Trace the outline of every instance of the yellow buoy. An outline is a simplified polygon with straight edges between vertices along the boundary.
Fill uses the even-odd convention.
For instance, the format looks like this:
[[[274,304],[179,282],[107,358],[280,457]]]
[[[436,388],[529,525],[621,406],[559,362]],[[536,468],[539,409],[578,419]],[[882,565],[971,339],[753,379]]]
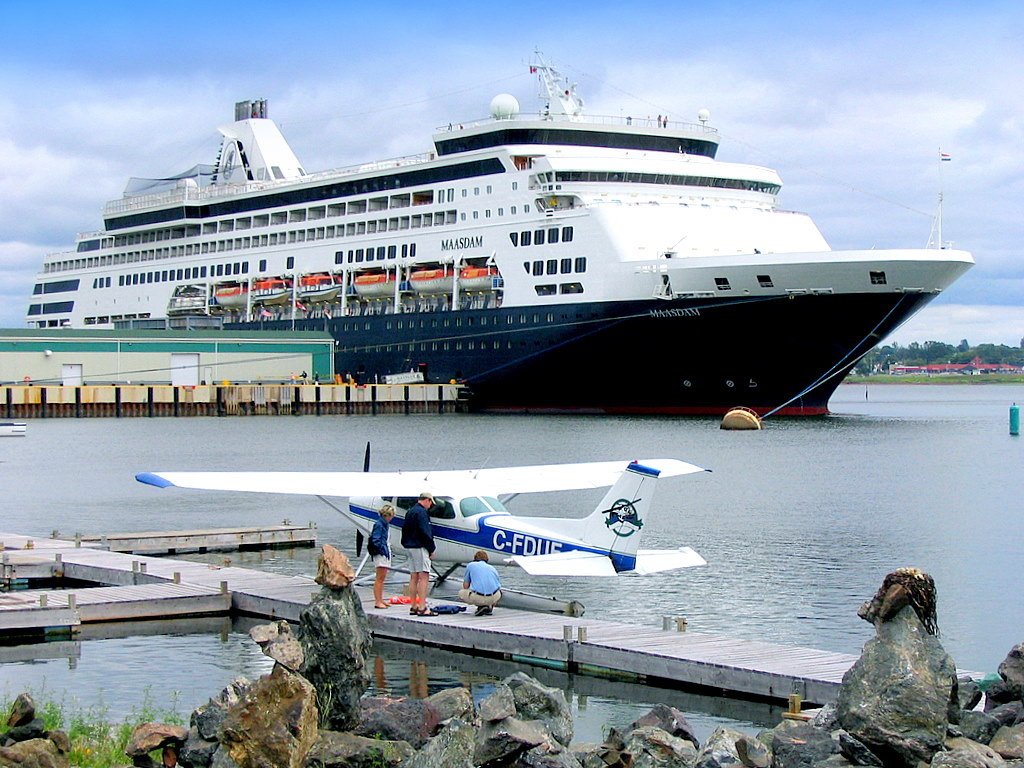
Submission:
[[[720,429],[735,430],[761,430],[761,421],[756,412],[748,408],[742,407],[735,407],[727,412],[724,416],[720,425]]]

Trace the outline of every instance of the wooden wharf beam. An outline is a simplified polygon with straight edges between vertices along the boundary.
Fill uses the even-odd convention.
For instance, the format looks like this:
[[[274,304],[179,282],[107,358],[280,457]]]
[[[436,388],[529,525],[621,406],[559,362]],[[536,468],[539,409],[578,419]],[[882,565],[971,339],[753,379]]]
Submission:
[[[191,530],[185,531],[151,531],[81,536],[81,542],[118,552],[135,553],[156,553],[163,552],[174,554],[181,551],[248,550],[303,546],[314,546],[316,542],[316,526],[296,526],[285,523],[277,526],[245,527]]]

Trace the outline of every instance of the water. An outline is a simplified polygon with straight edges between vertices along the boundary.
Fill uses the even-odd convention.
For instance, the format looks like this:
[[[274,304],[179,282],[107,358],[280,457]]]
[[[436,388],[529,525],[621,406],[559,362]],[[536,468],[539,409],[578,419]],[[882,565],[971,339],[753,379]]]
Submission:
[[[1024,563],[1021,471],[1024,443],[1008,435],[1008,405],[1024,401],[1024,386],[870,386],[846,385],[832,398],[833,417],[768,421],[762,432],[721,432],[717,419],[566,417],[421,416],[286,417],[32,421],[27,438],[0,441],[0,476],[4,498],[0,530],[36,535],[87,533],[315,521],[321,539],[353,553],[353,530],[340,516],[313,498],[157,490],[134,482],[135,472],[190,469],[359,470],[366,441],[372,443],[374,469],[443,468],[672,456],[709,468],[711,473],[660,481],[643,545],[653,547],[689,544],[706,557],[709,566],[643,578],[542,580],[543,591],[582,600],[589,616],[660,626],[663,615],[684,615],[691,629],[857,654],[873,630],[855,614],[893,568],[910,565],[931,573],[938,584],[940,638],[959,666],[989,673],[1024,636],[1024,604],[1006,582]],[[144,688],[163,702],[173,690],[184,714],[238,674],[259,675],[269,667],[238,625],[206,626],[180,625],[173,635],[141,636],[156,629],[106,629],[108,635],[76,644],[78,657],[0,665],[0,697],[31,687],[86,704],[101,702],[119,716],[141,701]],[[550,682],[568,689],[577,715],[578,739],[597,739],[604,723],[624,725],[659,700],[691,712],[699,734],[724,721],[743,727],[776,723],[777,712],[745,705],[634,686],[613,691],[609,683],[568,677]],[[479,698],[493,685],[493,659],[477,670],[470,659],[445,654],[417,661],[409,648],[382,647],[385,690],[398,694],[468,683]],[[530,514],[586,514],[600,501],[601,491],[517,497],[511,509]],[[230,553],[233,564],[312,575],[317,550]],[[506,584],[541,591],[537,581],[509,568],[503,574]]]

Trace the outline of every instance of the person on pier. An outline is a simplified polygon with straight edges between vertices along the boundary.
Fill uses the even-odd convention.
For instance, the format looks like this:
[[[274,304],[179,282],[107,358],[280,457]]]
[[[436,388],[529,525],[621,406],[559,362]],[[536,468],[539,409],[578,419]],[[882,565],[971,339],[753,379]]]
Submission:
[[[459,593],[460,600],[468,604],[477,606],[475,616],[490,615],[493,611],[493,607],[501,599],[500,578],[496,569],[489,564],[489,557],[487,552],[479,549],[474,556],[474,561],[466,566],[463,588]]]
[[[410,559],[410,580],[409,587],[411,602],[410,614],[420,616],[437,616],[438,614],[427,607],[426,598],[429,581],[430,563],[434,556],[435,547],[429,515],[429,511],[434,503],[432,493],[423,491],[416,503],[409,508],[404,518],[401,541],[402,547],[408,551]]]
[[[373,590],[374,600],[374,608],[379,609],[385,609],[390,607],[383,599],[383,589],[386,578],[391,565],[391,554],[389,544],[389,529],[390,523],[395,513],[394,507],[386,503],[379,511],[379,518],[374,524],[367,546],[367,550],[371,557],[375,568],[375,578]]]

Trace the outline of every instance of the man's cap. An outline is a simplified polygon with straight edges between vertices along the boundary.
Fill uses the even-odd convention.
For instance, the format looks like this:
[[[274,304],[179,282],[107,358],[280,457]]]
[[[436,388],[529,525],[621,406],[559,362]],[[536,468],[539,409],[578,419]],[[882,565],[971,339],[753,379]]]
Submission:
[[[428,499],[433,500],[433,496],[431,492],[427,491],[426,491],[419,493],[419,499]]]

